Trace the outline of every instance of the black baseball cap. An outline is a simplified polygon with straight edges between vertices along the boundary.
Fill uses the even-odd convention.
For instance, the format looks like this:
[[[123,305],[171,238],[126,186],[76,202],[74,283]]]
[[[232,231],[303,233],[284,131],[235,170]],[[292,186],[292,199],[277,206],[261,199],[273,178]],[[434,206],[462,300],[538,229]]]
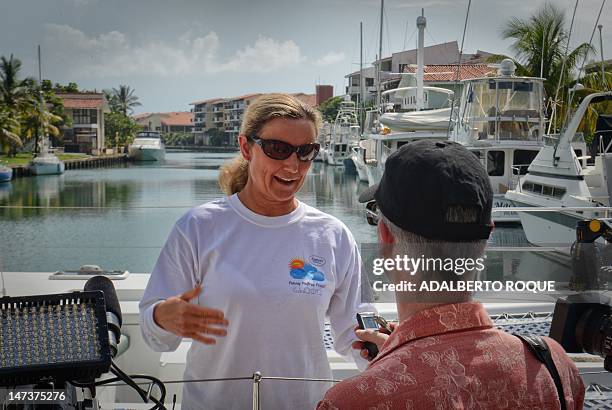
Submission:
[[[493,200],[493,193],[487,172],[474,154],[458,143],[449,141],[418,140],[407,143],[388,157],[385,163],[385,169],[380,182],[370,187],[359,195],[359,202],[375,201],[386,218],[402,229],[430,239],[452,241],[470,241],[488,238],[492,229],[491,213]],[[476,223],[465,223],[447,222],[448,210],[456,206],[474,209],[478,216]]]

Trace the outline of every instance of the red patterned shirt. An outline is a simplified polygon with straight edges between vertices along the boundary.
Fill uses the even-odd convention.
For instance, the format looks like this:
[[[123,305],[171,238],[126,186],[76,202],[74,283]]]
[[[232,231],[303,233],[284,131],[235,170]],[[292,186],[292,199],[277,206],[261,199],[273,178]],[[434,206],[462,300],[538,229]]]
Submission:
[[[343,381],[329,390],[317,409],[439,409],[560,409],[557,391],[552,378],[546,368],[520,339],[494,327],[485,309],[479,302],[443,305],[418,312],[401,323],[390,336],[377,356],[363,373]],[[577,369],[559,344],[550,338],[545,338],[562,381],[567,409],[582,409],[585,389]]]

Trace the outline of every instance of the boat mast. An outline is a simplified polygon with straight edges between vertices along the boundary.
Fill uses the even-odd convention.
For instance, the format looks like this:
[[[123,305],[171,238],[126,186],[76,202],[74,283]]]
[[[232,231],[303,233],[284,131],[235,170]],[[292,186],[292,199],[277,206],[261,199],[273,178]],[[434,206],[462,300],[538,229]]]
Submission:
[[[365,109],[365,105],[364,94],[365,96],[364,88],[365,82],[363,70],[363,22],[360,22],[360,107],[359,114],[360,112],[359,120],[360,130],[363,130],[363,125]]]
[[[416,79],[417,83],[416,98],[416,109],[421,111],[424,107],[423,83],[424,71],[424,32],[426,25],[426,19],[424,16],[424,9],[422,9],[422,15],[417,17],[418,39],[417,62],[417,72]]]
[[[601,64],[601,73],[602,89],[606,89],[605,73],[604,66],[603,44],[602,39],[602,27],[603,27],[600,23],[598,26],[599,31],[600,43]]]
[[[379,41],[379,48],[377,68],[377,106],[380,110],[381,100],[381,75],[382,53],[382,46],[383,24],[384,0],[381,0],[380,22]]]

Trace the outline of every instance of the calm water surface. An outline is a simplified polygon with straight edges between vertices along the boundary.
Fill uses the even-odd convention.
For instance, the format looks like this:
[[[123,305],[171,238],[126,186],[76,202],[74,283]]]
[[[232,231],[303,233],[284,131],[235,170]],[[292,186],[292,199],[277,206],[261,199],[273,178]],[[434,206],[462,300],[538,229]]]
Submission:
[[[119,168],[72,170],[60,176],[43,176],[17,179],[0,187],[0,224],[0,269],[7,271],[51,271],[77,268],[83,264],[97,264],[108,270],[126,269],[132,272],[150,272],[174,222],[189,208],[220,197],[221,193],[217,185],[218,167],[234,154],[169,152],[164,163],[129,164]],[[340,168],[327,167],[315,162],[299,195],[299,199],[339,218],[349,226],[358,241],[371,242],[375,240],[375,229],[365,223],[362,205],[357,202],[357,193],[367,185],[359,185],[354,177],[345,176]]]
[[[50,271],[75,269],[84,264],[96,264],[108,270],[128,270],[132,272],[150,272],[173,223],[189,208],[220,197],[221,193],[217,185],[218,167],[234,154],[169,152],[164,163],[131,164],[116,168],[67,171],[64,175],[21,178],[0,186],[0,271]],[[341,167],[331,167],[315,162],[298,197],[303,201],[337,217],[348,226],[359,243],[372,243],[376,241],[376,229],[365,222],[364,206],[357,201],[358,193],[367,187],[353,176],[345,175]],[[488,255],[488,276],[495,279],[508,275],[513,278],[533,279],[535,274],[540,280],[565,274],[567,267],[557,259],[518,253],[510,256]],[[518,227],[495,229],[491,244],[507,246],[524,246],[526,242],[522,229]]]

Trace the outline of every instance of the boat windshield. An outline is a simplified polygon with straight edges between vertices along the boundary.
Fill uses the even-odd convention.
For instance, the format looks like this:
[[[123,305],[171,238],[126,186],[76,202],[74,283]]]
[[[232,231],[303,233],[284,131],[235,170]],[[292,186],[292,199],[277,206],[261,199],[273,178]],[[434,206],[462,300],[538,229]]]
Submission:
[[[143,131],[145,132],[138,132],[135,138],[157,138],[157,139],[161,138],[160,134],[157,132],[147,131]]]
[[[512,140],[539,141],[544,132],[545,118],[543,103],[543,84],[541,79],[504,77],[504,78],[481,79],[464,83],[464,88],[461,106],[461,122],[468,135],[469,140]]]

